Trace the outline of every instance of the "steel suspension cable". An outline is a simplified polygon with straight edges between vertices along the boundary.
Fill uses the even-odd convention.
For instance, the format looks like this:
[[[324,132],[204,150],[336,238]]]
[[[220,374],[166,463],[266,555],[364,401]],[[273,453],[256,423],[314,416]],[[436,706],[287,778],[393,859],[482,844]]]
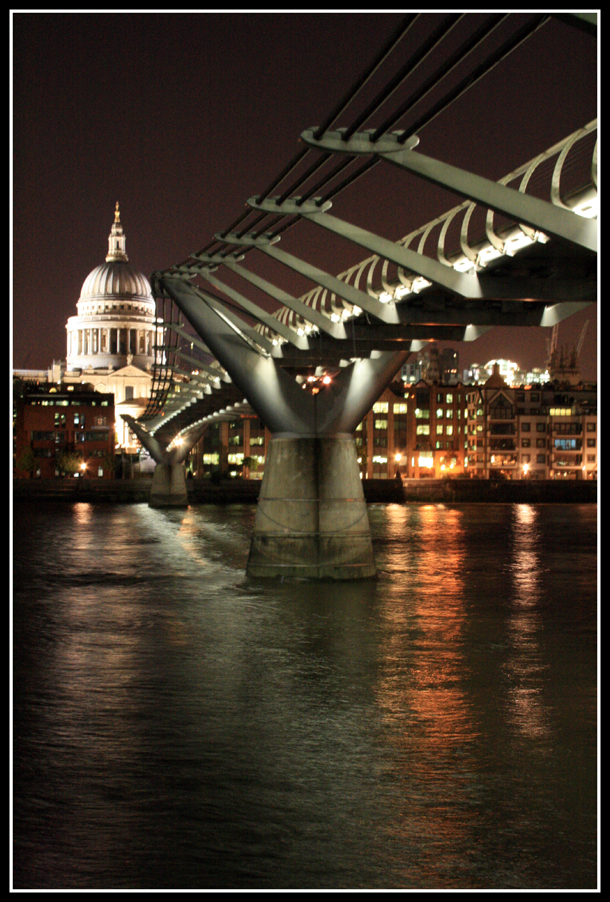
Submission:
[[[338,105],[326,118],[317,129],[314,136],[318,141],[330,126],[355,98],[409,30],[421,14],[410,14],[405,18],[369,67]]]
[[[462,19],[465,14],[452,14],[442,21],[427,39],[422,44],[415,53],[386,86],[368,105],[358,116],[349,128],[342,133],[342,140],[347,141],[368,118],[381,106],[388,101],[394,92],[424,61],[429,55],[444,39]]]
[[[421,100],[449,74],[457,65],[461,63],[507,18],[509,14],[495,14],[489,21],[485,23],[451,55],[444,65],[425,81],[423,85],[413,94],[392,114],[381,124],[370,138],[371,142],[375,142],[403,117],[417,103]]]
[[[547,14],[537,15],[534,21],[528,23],[520,29],[503,45],[483,63],[467,76],[448,94],[434,105],[427,113],[423,115],[398,138],[399,143],[404,143],[414,134],[423,127],[431,122],[436,116],[467,91],[498,64],[503,60],[552,17]]]

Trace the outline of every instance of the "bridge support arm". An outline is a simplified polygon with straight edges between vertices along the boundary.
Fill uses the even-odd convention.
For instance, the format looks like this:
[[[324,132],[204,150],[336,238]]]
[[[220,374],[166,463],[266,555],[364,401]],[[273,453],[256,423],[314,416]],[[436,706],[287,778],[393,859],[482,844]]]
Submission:
[[[150,433],[131,416],[127,415],[123,415],[124,420],[135,435],[157,464],[169,462],[167,451],[154,436]]]

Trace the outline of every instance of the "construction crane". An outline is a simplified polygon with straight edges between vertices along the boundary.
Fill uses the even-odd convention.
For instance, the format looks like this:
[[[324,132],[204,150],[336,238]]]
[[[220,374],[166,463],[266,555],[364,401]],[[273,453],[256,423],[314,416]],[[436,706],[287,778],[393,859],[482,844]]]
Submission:
[[[576,348],[576,355],[577,359],[579,359],[582,348],[589,323],[589,320],[586,320],[583,326]]]

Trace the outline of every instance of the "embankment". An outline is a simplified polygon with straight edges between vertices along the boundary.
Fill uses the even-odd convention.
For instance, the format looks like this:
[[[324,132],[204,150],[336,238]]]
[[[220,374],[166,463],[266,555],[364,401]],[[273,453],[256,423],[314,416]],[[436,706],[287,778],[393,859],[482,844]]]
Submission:
[[[364,480],[363,485],[366,500],[370,503],[434,502],[439,503],[597,503],[597,481],[556,480],[534,481],[444,479],[392,480]],[[59,500],[110,503],[144,503],[148,501],[152,478],[118,480],[66,479],[45,480],[14,479],[13,484],[13,500],[55,501]],[[206,480],[187,480],[189,499],[192,503],[256,503],[261,485],[261,480],[228,480],[217,483]]]

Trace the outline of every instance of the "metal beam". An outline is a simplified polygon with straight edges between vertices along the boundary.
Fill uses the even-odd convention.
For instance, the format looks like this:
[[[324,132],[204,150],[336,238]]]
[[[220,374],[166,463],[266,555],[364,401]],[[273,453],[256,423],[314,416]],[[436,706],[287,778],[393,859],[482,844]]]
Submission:
[[[236,243],[250,244],[254,245],[261,251],[286,266],[300,273],[319,285],[331,291],[352,305],[360,308],[384,322],[390,323],[398,321],[394,308],[394,304],[385,304],[365,293],[296,257],[272,246],[270,241],[265,239],[259,240],[246,236],[238,241],[235,236],[227,236],[226,240],[232,240]],[[308,320],[313,323],[312,315],[316,318],[313,309],[301,303],[309,313]],[[247,203],[256,207],[257,202],[252,198]],[[239,267],[240,274],[247,278],[246,271]],[[344,334],[334,334],[336,338],[344,337]],[[235,264],[229,264],[233,270]],[[329,332],[328,327],[323,330]]]
[[[216,278],[209,270],[201,269],[199,274],[241,307],[256,320],[276,334],[298,347],[307,349],[307,338],[297,334],[297,332],[279,320],[270,313],[264,310],[237,291]],[[260,345],[272,353],[273,347],[272,343],[262,335],[256,333]]]
[[[295,313],[304,320],[332,337],[339,339],[345,337],[344,327],[340,323],[336,323],[319,311],[306,304],[302,301],[293,297],[266,280],[231,261],[227,261],[226,266],[238,275],[245,279]],[[268,249],[265,245],[258,248],[265,253],[271,250],[270,256],[274,256],[272,248]],[[231,241],[233,236],[228,235],[224,240]]]

